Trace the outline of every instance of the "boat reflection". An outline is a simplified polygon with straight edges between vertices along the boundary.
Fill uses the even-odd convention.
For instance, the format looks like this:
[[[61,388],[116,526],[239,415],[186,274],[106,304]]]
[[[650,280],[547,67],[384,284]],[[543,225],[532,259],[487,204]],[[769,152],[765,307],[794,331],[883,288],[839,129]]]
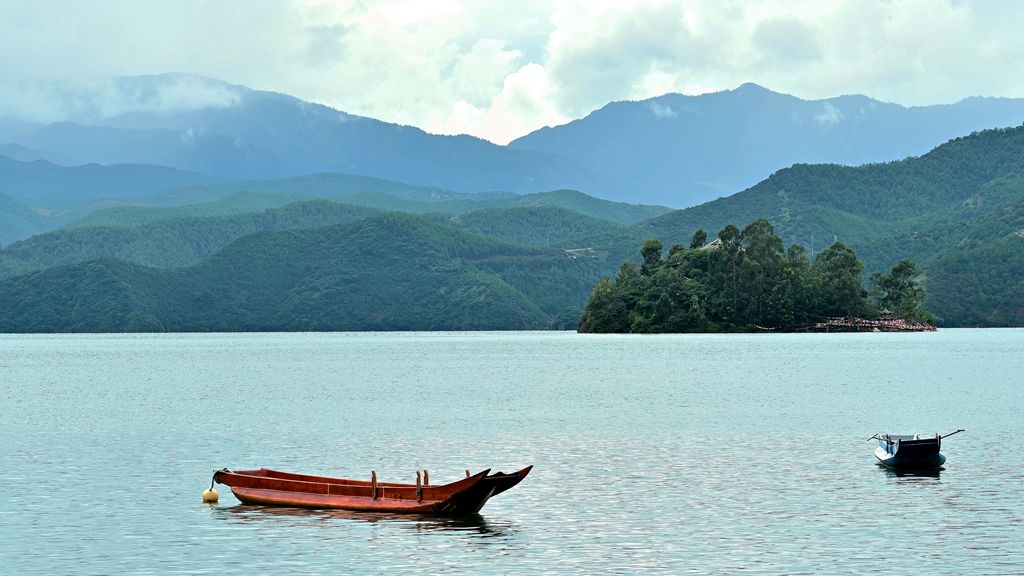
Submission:
[[[512,535],[517,531],[512,524],[489,522],[479,514],[455,517],[367,512],[356,512],[344,510],[254,506],[240,504],[226,507],[218,506],[212,508],[214,518],[245,523],[291,521],[295,523],[308,524],[310,520],[330,521],[335,520],[345,520],[372,523],[384,523],[406,529],[436,531],[446,531],[472,534],[482,538],[503,537]]]
[[[884,473],[887,478],[905,479],[926,478],[940,478],[940,475],[944,468],[925,468],[919,469],[891,468],[878,463],[878,468]]]

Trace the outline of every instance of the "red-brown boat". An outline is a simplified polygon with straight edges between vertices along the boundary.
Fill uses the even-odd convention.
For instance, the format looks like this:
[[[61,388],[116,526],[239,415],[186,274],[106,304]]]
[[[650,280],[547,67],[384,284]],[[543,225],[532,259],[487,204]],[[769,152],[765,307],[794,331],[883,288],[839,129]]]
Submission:
[[[235,496],[244,504],[251,504],[326,509],[342,509],[354,511],[449,515],[453,516],[477,513],[490,498],[513,487],[525,478],[533,467],[529,466],[514,473],[506,474],[499,472],[491,475],[489,469],[465,478],[448,484],[435,486],[429,485],[429,473],[424,471],[423,478],[417,471],[417,484],[389,483],[378,483],[374,472],[370,481],[295,474],[266,469],[235,471],[224,469],[214,472],[213,482],[228,485]]]

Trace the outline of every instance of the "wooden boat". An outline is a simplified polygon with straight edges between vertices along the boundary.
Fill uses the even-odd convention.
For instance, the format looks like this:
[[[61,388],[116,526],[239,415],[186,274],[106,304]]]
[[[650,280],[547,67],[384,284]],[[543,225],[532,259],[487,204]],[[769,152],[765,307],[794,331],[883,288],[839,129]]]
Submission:
[[[874,453],[879,464],[893,469],[936,469],[940,467],[946,462],[946,458],[940,451],[942,439],[964,430],[960,429],[944,436],[937,434],[926,436],[918,434],[912,435],[901,435],[877,434],[868,439],[877,439],[879,444]]]
[[[417,484],[377,482],[375,471],[370,481],[289,473],[263,468],[256,470],[232,471],[225,469],[214,472],[213,482],[228,485],[238,500],[247,504],[326,509],[341,509],[353,511],[448,515],[455,516],[477,513],[490,498],[513,487],[524,479],[533,467],[529,466],[514,473],[506,474],[500,472],[492,474],[487,470],[478,473],[452,483],[435,486],[429,484],[429,474],[426,470],[422,476],[417,472]]]

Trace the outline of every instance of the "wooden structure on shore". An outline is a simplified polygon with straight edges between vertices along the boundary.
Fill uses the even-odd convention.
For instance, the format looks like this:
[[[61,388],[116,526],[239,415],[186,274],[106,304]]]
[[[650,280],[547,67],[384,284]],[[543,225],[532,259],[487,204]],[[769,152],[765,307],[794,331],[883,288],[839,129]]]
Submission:
[[[936,327],[926,323],[915,323],[889,316],[883,316],[875,320],[853,317],[830,317],[809,327],[806,331],[813,332],[916,332],[937,331]]]

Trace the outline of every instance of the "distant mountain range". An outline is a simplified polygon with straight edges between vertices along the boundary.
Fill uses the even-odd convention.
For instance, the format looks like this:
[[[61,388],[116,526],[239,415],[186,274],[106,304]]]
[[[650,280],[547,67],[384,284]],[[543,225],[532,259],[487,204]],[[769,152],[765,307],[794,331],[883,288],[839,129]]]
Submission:
[[[268,93],[194,77],[162,76],[120,80],[134,102],[112,114],[103,107],[85,106],[75,121],[41,125],[0,118],[0,167],[0,331],[531,329],[573,326],[597,278],[612,274],[651,237],[686,246],[698,227],[713,237],[723,226],[767,217],[785,240],[819,252],[837,239],[855,249],[869,272],[886,271],[903,257],[916,261],[929,295],[927,305],[945,326],[1024,326],[1024,127],[974,131],[978,124],[1020,124],[1021,100],[971,99],[949,106],[905,108],[857,96],[809,102],[746,84],[737,90],[695,97],[670,95],[642,102],[614,103],[575,123],[540,131],[503,147],[467,137],[440,137]],[[636,203],[636,198],[684,198],[683,188],[710,197],[761,172],[763,177],[742,192],[680,210]],[[162,92],[184,81],[218,96],[200,107],[176,105]],[[962,134],[918,157],[851,167],[837,163],[875,161],[908,154],[957,127]],[[584,192],[562,187],[560,182],[576,182]],[[65,166],[86,160],[112,162]],[[828,163],[791,163],[788,158]]]
[[[303,199],[328,199],[359,206],[416,213],[442,212],[463,213],[481,209],[520,206],[558,206],[618,222],[631,224],[671,211],[663,206],[640,205],[602,200],[569,189],[522,195],[510,193],[461,193],[436,187],[416,186],[372,177],[333,173],[314,174],[283,179],[218,182],[210,177],[154,165],[88,165],[64,167],[45,161],[21,162],[0,156],[0,245],[8,244],[67,225],[74,227],[108,225],[187,215],[221,215],[277,207]],[[176,210],[170,207],[188,205]]]
[[[1024,99],[972,98],[950,105],[907,107],[884,103],[860,95],[808,101],[747,84],[730,91],[694,96],[670,94],[638,102],[616,102],[563,126],[541,129],[502,147],[470,136],[437,136],[415,128],[357,116],[281,94],[265,92],[191,75],[172,74],[118,78],[111,89],[130,103],[109,109],[99,104],[81,105],[96,95],[63,95],[81,111],[67,121],[41,125],[0,118],[0,152],[22,159],[44,158],[68,164],[157,164],[225,180],[280,178],[326,172],[356,174],[467,193],[498,191],[524,193],[573,188],[597,197],[619,201],[687,207],[741,190],[794,163],[858,164],[894,160],[923,152],[948,139],[982,129],[1020,125],[1024,120]]]
[[[613,102],[582,119],[560,126],[542,129],[511,142],[511,148],[547,152],[568,158],[585,168],[615,174],[631,182],[627,197],[637,201],[683,207],[726,196],[753,185],[780,169],[798,163],[830,163],[850,165],[890,161],[924,153],[943,142],[981,129],[1016,126],[1024,124],[1024,99],[971,98],[949,105],[908,107],[877,101],[862,95],[846,96],[822,100],[804,100],[746,83],[734,90],[696,96],[670,94],[638,102]],[[599,196],[622,199],[621,193],[607,188],[579,188]]]
[[[105,209],[70,227],[12,244],[0,251],[0,300],[11,304],[0,310],[0,331],[420,329],[506,329],[572,326],[597,277],[611,274],[649,238],[686,246],[697,227],[713,236],[723,225],[767,217],[785,239],[820,251],[837,239],[854,248],[867,265],[866,272],[887,270],[903,257],[916,261],[929,294],[928,305],[944,326],[1024,325],[1024,128],[985,131],[951,141],[918,158],[853,168],[834,165],[795,165],[732,197],[638,221],[639,208],[590,198],[575,192],[469,199],[428,189],[394,185],[393,194],[345,194],[346,177],[325,178],[320,193],[335,191],[340,199],[387,198],[384,208],[299,199],[293,194],[241,191],[216,201],[163,207],[124,206]],[[406,203],[422,216],[385,213]],[[445,210],[423,211],[424,204]]]
[[[214,178],[162,166],[123,164],[108,166],[97,164],[87,164],[70,167],[58,166],[44,160],[21,162],[0,155],[0,192],[24,204],[52,211],[84,206],[99,201],[139,201],[157,192],[172,188],[213,182]]]
[[[92,164],[69,167],[58,166],[46,160],[23,162],[0,155],[0,245],[46,231],[69,222],[103,206],[141,201],[148,196],[171,187],[201,184],[215,181],[210,177],[161,166],[143,165],[123,165],[107,166]]]
[[[228,180],[278,178],[325,172],[357,174],[465,192],[490,191],[534,192],[563,188],[587,188],[601,178],[574,165],[571,161],[546,153],[506,148],[471,136],[434,136],[419,129],[349,114],[282,94],[260,91],[192,75],[167,74],[118,78],[108,90],[133,101],[105,117],[102,105],[93,106],[72,120],[43,125],[0,124],[0,137],[6,135],[7,142],[59,157],[73,164],[93,162],[103,164],[138,163],[162,165]],[[94,96],[69,94],[66,99],[87,101]],[[174,97],[186,103],[169,106],[165,100]],[[182,98],[181,93],[195,93],[196,99]]]
[[[569,190],[529,195],[492,197],[479,200],[442,198],[426,203],[422,190],[394,188],[395,196],[379,193],[343,193],[348,179],[339,177],[327,180],[342,185],[318,189],[327,197],[350,201],[345,204],[324,200],[304,200],[298,195],[238,192],[217,201],[175,206],[116,206],[97,211],[58,230],[38,234],[0,249],[0,279],[60,265],[75,264],[101,258],[115,258],[147,266],[165,268],[190,265],[219,251],[234,240],[260,231],[312,229],[374,216],[387,211],[427,214],[426,219],[453,228],[537,248],[574,246],[584,237],[599,235],[602,239],[646,218],[667,212],[665,208],[628,205],[596,199]]]

